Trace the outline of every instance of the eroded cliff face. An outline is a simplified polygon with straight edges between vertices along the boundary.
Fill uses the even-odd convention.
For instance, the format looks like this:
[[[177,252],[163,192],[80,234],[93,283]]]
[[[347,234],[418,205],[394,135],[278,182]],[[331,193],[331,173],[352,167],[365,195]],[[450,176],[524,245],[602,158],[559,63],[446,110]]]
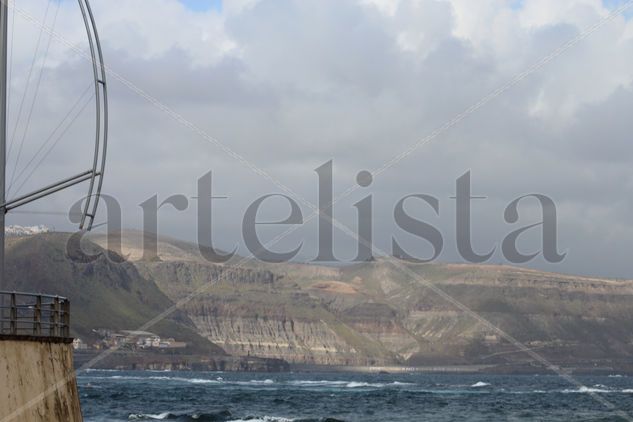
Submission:
[[[361,365],[355,350],[342,339],[323,321],[306,321],[291,319],[282,319],[251,316],[210,315],[204,312],[200,315],[192,317],[201,333],[220,346],[230,354],[240,356],[256,356],[283,359],[291,363],[334,364],[344,364],[352,362]]]
[[[193,296],[182,308],[199,333],[233,355],[278,358],[294,363],[353,365],[521,364],[532,360],[511,342],[516,339],[557,364],[628,362],[633,355],[633,282],[571,276],[503,266],[447,264],[407,264],[405,272],[383,259],[343,268],[333,268],[296,264],[267,264],[248,261],[238,268],[234,262],[218,265],[210,264],[190,253],[193,248],[188,246],[186,253],[164,253],[158,260],[134,262],[142,276],[153,282],[174,301]]]
[[[393,361],[392,356],[379,342],[358,332],[313,298],[306,294],[289,293],[272,287],[266,290],[259,290],[253,286],[233,294],[226,291],[229,286],[218,285],[202,298],[196,298],[184,307],[187,313],[201,334],[220,346],[230,354],[240,356],[254,356],[283,359],[291,363],[303,363],[325,365],[368,365],[389,363]]]
[[[138,262],[141,273],[155,282],[176,300],[195,292],[196,296],[182,307],[200,333],[232,355],[243,356],[253,356],[284,359],[288,362],[327,365],[358,365],[394,363],[394,355],[380,343],[380,338],[386,338],[391,335],[391,326],[379,323],[360,323],[367,334],[354,328],[355,321],[350,320],[350,324],[315,296],[295,283],[287,274],[275,274],[266,269],[237,269],[226,266],[187,262]],[[333,276],[331,269],[319,270],[312,267],[308,270],[310,277],[318,277],[322,274]]]
[[[415,336],[414,332],[408,330],[402,322],[402,317],[396,309],[387,304],[369,302],[371,303],[361,303],[339,313],[348,326],[365,337],[373,339],[376,343],[381,345],[392,356],[392,363],[401,363],[413,353],[417,350],[418,341]]]

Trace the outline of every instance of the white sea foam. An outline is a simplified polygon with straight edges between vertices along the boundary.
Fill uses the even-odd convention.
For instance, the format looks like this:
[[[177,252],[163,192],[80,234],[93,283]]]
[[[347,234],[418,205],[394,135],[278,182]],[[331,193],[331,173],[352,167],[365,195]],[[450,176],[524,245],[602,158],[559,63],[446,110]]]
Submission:
[[[195,384],[219,384],[222,382],[218,380],[203,379],[199,378],[185,379],[180,378],[176,380],[181,380],[187,382],[189,382]]]
[[[264,380],[251,380],[247,382],[238,382],[238,384],[242,384],[242,385],[246,384],[246,385],[250,384],[259,385],[270,385],[275,383],[275,381],[271,379],[266,379]]]
[[[237,419],[231,420],[228,422],[293,422],[293,419],[283,418],[284,417],[267,416],[263,416],[261,417],[250,418],[244,419]]]
[[[288,385],[303,387],[334,387],[357,388],[379,388],[392,386],[396,387],[401,386],[414,386],[418,384],[405,382],[395,381],[391,383],[375,383],[355,381],[331,380],[292,380],[287,382]]]
[[[289,385],[302,386],[306,386],[310,387],[315,386],[340,386],[345,385],[349,383],[349,381],[341,381],[319,380],[293,380],[288,382]]]
[[[612,392],[609,390],[604,388],[600,388],[581,386],[583,387],[581,387],[577,389],[567,389],[563,390],[563,393],[607,393]]]
[[[131,420],[141,420],[145,419],[156,420],[164,420],[168,418],[171,414],[168,412],[163,412],[165,413],[157,414],[133,414],[129,415],[128,419]]]
[[[196,384],[238,385],[249,386],[247,385],[261,386],[281,384],[299,387],[363,388],[405,387],[418,385],[414,383],[397,381],[389,383],[377,383],[346,380],[299,380],[277,381],[270,379],[242,381],[234,380],[227,380],[222,377],[216,377],[215,379],[201,378],[190,378],[162,375],[143,376],[125,375],[115,375],[107,376],[86,376],[87,379],[105,379],[121,381],[157,381],[174,382]],[[476,386],[484,386],[482,385],[473,385]]]
[[[346,384],[347,389],[348,388],[363,388],[361,387],[378,388],[386,386],[384,385],[386,384],[379,383],[375,383],[359,382],[353,381]]]
[[[207,379],[197,378],[172,377],[165,376],[152,376],[148,377],[138,377],[142,380],[147,379],[157,381],[170,381],[175,382],[192,383],[196,384],[209,383],[218,384],[219,381]]]
[[[115,376],[101,377],[89,377],[95,379],[127,380],[148,381],[166,381],[187,383],[200,384],[219,384],[222,382],[215,380],[200,378],[188,378],[180,377],[158,376],[153,376],[145,377],[139,376],[135,376],[113,375]]]
[[[486,387],[491,385],[490,383],[482,382],[483,381],[479,381],[475,383],[470,386],[474,388]]]

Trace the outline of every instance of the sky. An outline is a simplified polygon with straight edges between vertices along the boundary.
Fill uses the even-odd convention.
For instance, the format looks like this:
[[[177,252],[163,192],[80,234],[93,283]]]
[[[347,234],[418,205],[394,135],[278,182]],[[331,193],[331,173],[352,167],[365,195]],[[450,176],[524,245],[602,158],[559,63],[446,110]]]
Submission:
[[[196,12],[205,12],[211,10],[215,10],[221,13],[222,7],[222,0],[182,0],[182,2],[187,8]]]
[[[474,249],[481,254],[495,250],[489,263],[505,263],[499,248],[504,237],[513,230],[541,220],[537,201],[522,201],[519,223],[504,221],[505,206],[524,194],[537,193],[551,197],[557,207],[558,249],[567,255],[560,263],[547,263],[541,256],[524,266],[568,273],[633,278],[630,255],[633,236],[633,179],[632,175],[633,29],[630,11],[608,17],[625,2],[612,0],[522,0],[352,0],[340,1],[268,0],[92,0],[109,72],[110,140],[104,190],[121,204],[124,228],[142,228],[142,202],[157,194],[159,202],[176,193],[189,197],[188,210],[160,209],[159,232],[188,240],[196,239],[196,180],[212,170],[214,195],[227,197],[213,201],[213,239],[216,246],[245,253],[240,223],[248,206],[262,195],[283,193],[296,198],[307,221],[317,200],[317,168],[332,159],[335,196],[358,187],[335,205],[334,217],[353,231],[357,229],[356,202],[373,195],[373,239],[378,250],[390,252],[393,237],[412,254],[429,257],[429,244],[402,231],[394,222],[394,208],[399,199],[411,194],[428,194],[438,199],[439,215],[422,202],[407,202],[407,211],[441,230],[445,244],[438,261],[459,262],[455,238],[455,182],[470,171],[473,196],[483,196],[472,203],[472,236]],[[90,103],[38,167],[38,148],[90,84],[90,64],[69,45],[87,49],[80,13],[73,1],[23,0],[13,20],[10,97],[8,178],[11,196],[90,167],[95,107]],[[74,229],[64,213],[86,191],[85,185],[52,197],[9,216],[10,224],[46,224],[60,230]],[[283,252],[303,244],[297,260],[310,261],[316,257],[317,225],[314,218],[271,248]],[[260,212],[261,221],[282,221],[289,213],[288,203],[278,197],[266,201]],[[356,240],[335,228],[335,253],[342,262],[356,256]],[[541,240],[539,229],[522,236],[519,246],[525,252],[538,251]],[[259,230],[264,242],[283,232],[288,226],[267,225]],[[363,169],[374,173],[372,185],[357,187],[356,174]],[[27,15],[55,30],[59,37],[50,40]]]

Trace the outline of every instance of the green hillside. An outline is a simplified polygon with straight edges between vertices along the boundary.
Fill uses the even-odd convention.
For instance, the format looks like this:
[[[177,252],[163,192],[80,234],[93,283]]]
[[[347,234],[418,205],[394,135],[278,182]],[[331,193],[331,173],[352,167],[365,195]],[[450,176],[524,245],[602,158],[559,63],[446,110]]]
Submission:
[[[6,289],[11,290],[52,294],[68,297],[71,302],[71,326],[72,334],[87,340],[96,338],[93,329],[102,328],[113,330],[132,330],[137,329],[160,313],[172,306],[173,302],[153,283],[140,276],[134,265],[124,262],[114,262],[106,257],[102,248],[89,242],[83,247],[99,257],[92,262],[79,262],[76,248],[71,248],[70,254],[76,258],[70,260],[67,246],[69,235],[62,233],[48,233],[34,236],[8,239],[6,259]],[[177,311],[147,330],[154,332],[163,337],[172,337],[189,344],[188,353],[225,354],[222,349],[196,333],[193,323],[181,311]],[[111,255],[114,261],[121,259],[117,256]]]

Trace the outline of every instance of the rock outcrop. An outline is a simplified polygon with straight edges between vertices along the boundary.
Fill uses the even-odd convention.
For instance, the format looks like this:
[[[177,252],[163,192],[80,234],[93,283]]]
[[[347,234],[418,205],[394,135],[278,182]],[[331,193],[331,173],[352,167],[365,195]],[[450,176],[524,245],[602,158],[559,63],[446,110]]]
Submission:
[[[191,297],[181,308],[199,333],[231,354],[248,357],[257,356],[283,359],[293,363],[340,365],[431,365],[458,364],[481,365],[529,364],[533,358],[519,351],[515,340],[557,364],[615,366],[633,358],[633,282],[565,275],[504,266],[453,264],[406,264],[405,272],[384,259],[341,268],[296,264],[267,264],[246,260],[238,260],[221,265],[209,264],[200,258],[195,247],[178,241],[164,240],[158,243],[159,258],[154,260],[137,259],[133,262],[143,277],[153,282],[173,301]],[[124,245],[138,245],[130,236],[123,235]]]

